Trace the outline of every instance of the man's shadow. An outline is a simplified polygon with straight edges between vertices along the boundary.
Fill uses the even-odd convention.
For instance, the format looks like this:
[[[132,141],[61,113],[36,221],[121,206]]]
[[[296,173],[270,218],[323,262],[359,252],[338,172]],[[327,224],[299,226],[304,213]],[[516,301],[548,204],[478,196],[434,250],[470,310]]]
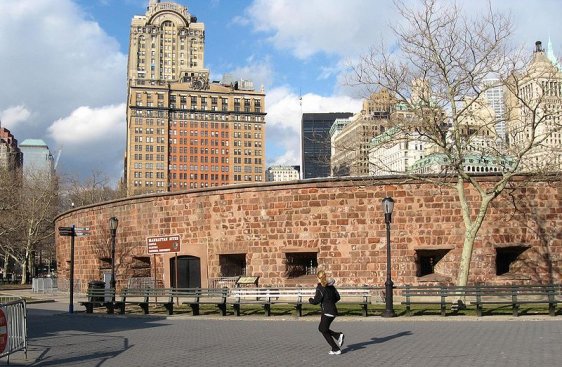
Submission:
[[[343,352],[349,352],[354,351],[365,348],[370,345],[383,343],[390,340],[401,337],[405,336],[412,335],[412,331],[405,331],[398,333],[384,337],[379,338],[375,337],[368,341],[359,343],[351,344],[347,345]]]

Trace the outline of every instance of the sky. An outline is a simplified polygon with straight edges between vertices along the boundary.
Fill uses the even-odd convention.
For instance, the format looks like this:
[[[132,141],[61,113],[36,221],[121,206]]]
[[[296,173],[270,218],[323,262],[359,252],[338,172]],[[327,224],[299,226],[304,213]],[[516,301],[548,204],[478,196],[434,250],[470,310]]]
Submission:
[[[134,15],[144,15],[149,0],[0,0],[0,119],[2,127],[8,128],[20,143],[27,138],[44,139],[55,157],[59,156],[57,171],[68,176],[84,179],[101,171],[116,183],[122,176],[126,138],[126,71],[130,22]],[[344,83],[347,67],[381,40],[390,45],[394,41],[390,26],[399,22],[392,0],[175,0],[206,25],[205,65],[210,71],[212,80],[219,80],[226,72],[238,79],[252,79],[256,88],[264,87],[266,94],[266,164],[300,165],[300,122],[302,112],[360,112],[363,95]],[[562,55],[562,0],[491,0],[491,6],[497,11],[510,13],[515,27],[514,41],[532,52],[535,41],[542,40],[545,46],[550,36],[556,56]],[[466,12],[477,12],[488,5],[487,0],[458,1]],[[404,0],[416,6],[418,0]],[[448,4],[454,0],[439,0]]]

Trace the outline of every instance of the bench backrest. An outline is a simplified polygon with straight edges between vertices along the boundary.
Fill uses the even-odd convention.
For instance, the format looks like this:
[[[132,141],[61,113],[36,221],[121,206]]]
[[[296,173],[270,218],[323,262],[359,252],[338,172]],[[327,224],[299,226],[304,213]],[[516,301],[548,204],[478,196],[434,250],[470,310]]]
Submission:
[[[233,300],[234,302],[242,300],[257,300],[293,303],[301,302],[302,300],[314,296],[314,288],[295,288],[291,287],[277,288],[270,287],[252,288],[244,287],[246,288],[231,288],[229,291],[229,299]]]
[[[204,300],[207,302],[211,302],[224,303],[226,299],[228,292],[228,288],[173,288],[170,292],[171,297],[176,300],[180,303],[184,302],[189,303],[191,302],[196,303]]]
[[[521,297],[531,297],[549,299],[555,299],[558,286],[550,285],[480,285],[458,286],[410,286],[408,285],[401,289],[401,295],[407,299],[411,297],[424,297],[455,298],[462,297],[472,299],[480,300],[492,298],[497,299],[510,299],[514,301]]]
[[[86,298],[87,296],[89,302],[99,302],[101,297],[104,299],[104,303],[106,301],[110,301],[115,295],[115,289],[111,288],[89,288],[86,293]]]
[[[372,290],[369,288],[366,287],[362,288],[339,288],[338,291],[340,295],[340,302],[346,302],[353,303],[353,302],[370,303],[371,302]]]
[[[125,288],[121,293],[123,303],[124,302],[128,302],[133,303],[137,302],[142,303],[154,303],[171,302],[171,296],[172,288]]]

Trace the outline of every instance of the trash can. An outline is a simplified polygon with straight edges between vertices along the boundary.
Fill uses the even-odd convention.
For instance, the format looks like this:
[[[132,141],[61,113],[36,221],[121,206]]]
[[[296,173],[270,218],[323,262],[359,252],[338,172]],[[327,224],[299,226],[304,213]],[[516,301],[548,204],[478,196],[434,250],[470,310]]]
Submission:
[[[88,282],[88,290],[93,289],[102,289],[102,291],[105,287],[105,282],[97,280],[93,281]],[[90,302],[95,302],[100,304],[100,305],[104,303],[105,301],[103,296],[94,296],[96,297],[91,297]]]

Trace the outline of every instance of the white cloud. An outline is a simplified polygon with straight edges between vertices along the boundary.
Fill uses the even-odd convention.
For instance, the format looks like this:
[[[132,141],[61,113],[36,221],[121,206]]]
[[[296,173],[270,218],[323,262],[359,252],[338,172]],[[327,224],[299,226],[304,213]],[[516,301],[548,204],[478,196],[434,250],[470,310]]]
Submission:
[[[266,90],[274,83],[275,73],[274,67],[269,58],[258,59],[253,55],[246,60],[246,65],[241,66],[217,72],[218,79],[221,79],[224,74],[229,74],[236,80],[244,79],[252,81],[255,89],[259,90],[263,85]],[[211,77],[215,78],[215,74]]]
[[[267,164],[287,164],[296,165],[301,163],[300,147],[301,141],[300,137],[302,113],[329,112],[360,112],[362,101],[345,96],[331,96],[327,97],[309,93],[301,98],[287,87],[280,87],[269,91],[266,97],[267,121],[266,128]]]
[[[80,107],[72,112],[69,116],[59,119],[52,124],[48,129],[49,135],[59,144],[71,145],[75,144],[80,146],[85,143],[102,143],[109,140],[114,140],[118,137],[124,141],[125,123],[125,104],[106,106],[100,108]]]
[[[272,35],[268,38],[277,48],[290,51],[298,58],[305,59],[319,52],[341,56],[365,51],[382,33],[388,33],[388,19],[394,16],[395,12],[389,0],[387,6],[381,6],[381,1],[349,0],[345,1],[337,0],[309,0],[305,1],[285,0],[256,0],[248,9],[246,15],[256,31],[265,32]],[[239,25],[244,23],[238,20]]]
[[[0,1],[0,13],[2,17],[0,24],[0,48],[2,55],[0,59],[0,70],[3,70],[0,92],[0,111],[5,111],[16,106],[24,106],[20,111],[19,120],[10,123],[13,128],[12,132],[19,141],[29,138],[44,138],[52,150],[56,136],[47,137],[47,129],[52,122],[69,114],[80,106],[103,106],[123,103],[126,95],[126,56],[119,51],[119,45],[115,38],[109,36],[71,0],[19,0],[17,1]],[[75,166],[82,172],[89,169],[78,163],[83,157],[63,153],[60,162]],[[90,148],[103,150],[103,146]],[[24,109],[33,113],[25,115]]]
[[[17,106],[13,106],[6,109],[0,112],[0,118],[1,126],[8,129],[12,129],[20,123],[27,121],[31,115],[31,112],[23,105],[19,105]]]
[[[47,129],[49,136],[55,143],[57,148],[62,149],[61,164],[61,169],[75,174],[81,170],[86,174],[90,173],[93,168],[97,168],[111,171],[112,177],[120,177],[122,173],[126,136],[126,108],[125,104],[94,108],[82,106],[71,112],[69,116],[57,120]]]

